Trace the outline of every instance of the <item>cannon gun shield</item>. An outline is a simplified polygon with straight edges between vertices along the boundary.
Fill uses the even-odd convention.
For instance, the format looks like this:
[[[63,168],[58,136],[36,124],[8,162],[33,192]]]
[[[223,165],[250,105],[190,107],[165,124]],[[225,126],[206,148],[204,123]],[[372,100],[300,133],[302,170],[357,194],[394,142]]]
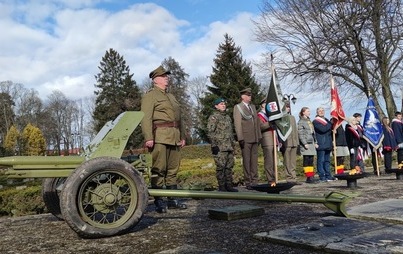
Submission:
[[[147,187],[141,174],[137,171],[128,163],[118,158],[112,157],[99,157],[85,162],[81,165],[67,178],[62,191],[60,204],[63,217],[69,226],[80,236],[84,238],[98,238],[122,234],[127,232],[137,224],[143,215],[147,205],[148,199],[148,194]]]

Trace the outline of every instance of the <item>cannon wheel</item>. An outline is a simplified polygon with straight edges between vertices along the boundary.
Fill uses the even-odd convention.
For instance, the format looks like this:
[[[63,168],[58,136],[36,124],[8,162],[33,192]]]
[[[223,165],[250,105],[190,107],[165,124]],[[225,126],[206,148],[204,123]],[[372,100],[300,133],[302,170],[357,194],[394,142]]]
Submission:
[[[67,223],[80,237],[87,238],[96,238],[112,236],[126,233],[136,225],[142,217],[148,202],[148,192],[147,187],[141,174],[128,163],[118,158],[110,157],[99,157],[85,162],[78,167],[67,179],[64,185],[61,196],[61,209],[63,217]]]
[[[60,186],[64,184],[66,178],[44,178],[42,181],[42,198],[48,211],[60,220],[63,220],[63,217],[61,213],[60,202],[60,194],[61,190]]]

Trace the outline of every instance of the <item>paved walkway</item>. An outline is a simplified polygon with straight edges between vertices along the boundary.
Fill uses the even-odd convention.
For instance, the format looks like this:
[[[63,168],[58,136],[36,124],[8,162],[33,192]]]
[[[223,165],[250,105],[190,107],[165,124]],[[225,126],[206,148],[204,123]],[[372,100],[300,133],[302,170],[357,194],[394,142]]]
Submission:
[[[303,248],[321,250],[325,252],[342,253],[403,253],[403,199],[390,199],[358,206],[347,209],[349,218],[329,216],[313,222],[288,228],[259,233],[254,235],[254,238],[289,245],[294,245]]]

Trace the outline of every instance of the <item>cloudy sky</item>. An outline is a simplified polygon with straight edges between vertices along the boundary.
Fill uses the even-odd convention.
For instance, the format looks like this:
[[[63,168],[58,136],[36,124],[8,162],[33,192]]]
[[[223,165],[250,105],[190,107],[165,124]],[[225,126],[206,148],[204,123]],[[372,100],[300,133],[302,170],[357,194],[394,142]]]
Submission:
[[[98,66],[102,57],[109,48],[113,48],[124,56],[136,81],[140,83],[147,78],[149,72],[160,64],[164,58],[171,56],[190,74],[190,78],[211,73],[212,62],[219,44],[224,40],[223,34],[228,33],[233,37],[237,45],[242,47],[245,59],[251,61],[258,58],[263,51],[261,45],[253,41],[253,26],[251,21],[259,11],[260,0],[217,0],[213,2],[208,0],[164,0],[149,2],[141,1],[62,0],[58,1],[36,0],[28,1],[2,0],[0,4],[1,51],[0,56],[0,81],[9,80],[37,90],[42,98],[54,89],[59,89],[69,97],[73,98],[92,95],[95,81],[94,75],[98,73]]]
[[[10,81],[23,84],[27,88],[33,88],[38,91],[40,97],[44,98],[54,90],[61,90],[69,99],[77,99],[93,95],[95,79],[101,59],[109,48],[113,48],[125,58],[137,83],[142,84],[148,77],[148,73],[159,65],[166,57],[173,57],[192,78],[209,75],[218,46],[224,39],[224,34],[228,33],[242,49],[244,59],[252,63],[256,63],[262,60],[261,56],[265,51],[264,47],[254,40],[252,20],[259,16],[262,0],[157,0],[150,2],[144,1],[114,0],[0,0],[0,39],[1,43],[0,60],[0,81]],[[299,96],[294,114],[305,104],[315,109],[318,105],[311,105],[314,96],[315,102],[330,109],[330,100],[322,95]],[[283,93],[292,93],[289,88],[285,88]]]

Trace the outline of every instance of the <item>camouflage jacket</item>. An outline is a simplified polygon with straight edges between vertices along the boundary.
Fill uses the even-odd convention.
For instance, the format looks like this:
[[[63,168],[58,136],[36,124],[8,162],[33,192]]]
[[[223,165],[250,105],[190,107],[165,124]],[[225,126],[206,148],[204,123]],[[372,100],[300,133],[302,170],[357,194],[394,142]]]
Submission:
[[[233,151],[235,142],[233,131],[233,127],[231,118],[224,112],[215,111],[208,119],[208,136],[210,140],[212,147],[218,146],[220,151]]]

